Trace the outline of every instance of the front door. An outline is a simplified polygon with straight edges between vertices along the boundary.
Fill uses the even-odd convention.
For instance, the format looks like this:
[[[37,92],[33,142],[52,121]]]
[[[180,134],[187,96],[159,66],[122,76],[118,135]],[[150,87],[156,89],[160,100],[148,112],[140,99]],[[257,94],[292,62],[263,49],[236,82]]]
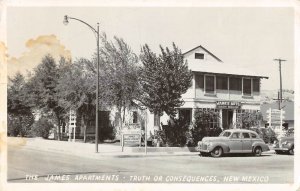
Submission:
[[[222,119],[223,129],[228,129],[232,128],[233,111],[234,110],[228,109],[223,109],[222,112]]]
[[[238,153],[242,152],[243,148],[243,144],[241,134],[240,132],[236,132],[234,133],[233,133],[229,139],[229,143],[230,153]]]
[[[250,135],[251,134],[244,132],[246,133],[242,133],[243,145],[243,152],[247,153],[252,152],[252,141]]]

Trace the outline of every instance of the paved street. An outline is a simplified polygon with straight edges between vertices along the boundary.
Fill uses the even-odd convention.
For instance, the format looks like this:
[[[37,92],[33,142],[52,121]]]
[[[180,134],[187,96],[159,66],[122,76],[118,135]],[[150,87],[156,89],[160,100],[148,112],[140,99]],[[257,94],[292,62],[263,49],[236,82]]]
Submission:
[[[139,157],[134,156],[130,157],[100,157],[97,159],[68,155],[49,151],[41,151],[23,147],[9,147],[8,156],[8,181],[11,182],[113,182],[128,182],[132,183],[153,182],[163,182],[172,183],[176,182],[185,183],[293,183],[293,167],[294,157],[287,155],[264,154],[262,157],[255,157],[247,155],[243,155],[227,156],[220,158],[202,157],[197,155],[193,156],[161,156]]]

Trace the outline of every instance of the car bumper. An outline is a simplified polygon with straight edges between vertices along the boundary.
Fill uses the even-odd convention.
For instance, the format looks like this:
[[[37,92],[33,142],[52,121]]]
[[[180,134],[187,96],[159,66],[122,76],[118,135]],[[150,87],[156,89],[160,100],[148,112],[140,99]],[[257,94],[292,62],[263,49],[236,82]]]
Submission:
[[[288,148],[274,148],[275,151],[288,151],[290,149]]]

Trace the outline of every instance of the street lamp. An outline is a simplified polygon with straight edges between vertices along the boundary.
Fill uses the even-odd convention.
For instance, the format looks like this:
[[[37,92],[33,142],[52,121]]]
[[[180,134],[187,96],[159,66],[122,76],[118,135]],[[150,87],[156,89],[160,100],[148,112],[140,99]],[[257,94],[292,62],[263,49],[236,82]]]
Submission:
[[[86,25],[92,30],[95,35],[96,33],[97,49],[97,77],[96,94],[96,118],[95,135],[95,149],[97,153],[98,151],[98,117],[99,99],[99,66],[100,62],[99,47],[99,23],[97,23],[97,29],[96,29],[89,24],[79,19],[65,15],[64,18],[63,22],[66,26],[69,22],[69,18],[70,19],[76,20]]]

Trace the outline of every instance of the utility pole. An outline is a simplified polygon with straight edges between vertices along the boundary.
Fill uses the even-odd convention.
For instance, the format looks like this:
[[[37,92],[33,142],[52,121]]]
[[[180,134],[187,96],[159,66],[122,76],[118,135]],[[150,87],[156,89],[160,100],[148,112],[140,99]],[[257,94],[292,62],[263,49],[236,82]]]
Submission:
[[[279,63],[279,67],[280,81],[280,86],[279,101],[279,109],[281,109],[282,97],[282,81],[281,66],[281,62],[287,61],[283,59],[278,58],[280,59],[274,59],[274,61],[278,61]]]

